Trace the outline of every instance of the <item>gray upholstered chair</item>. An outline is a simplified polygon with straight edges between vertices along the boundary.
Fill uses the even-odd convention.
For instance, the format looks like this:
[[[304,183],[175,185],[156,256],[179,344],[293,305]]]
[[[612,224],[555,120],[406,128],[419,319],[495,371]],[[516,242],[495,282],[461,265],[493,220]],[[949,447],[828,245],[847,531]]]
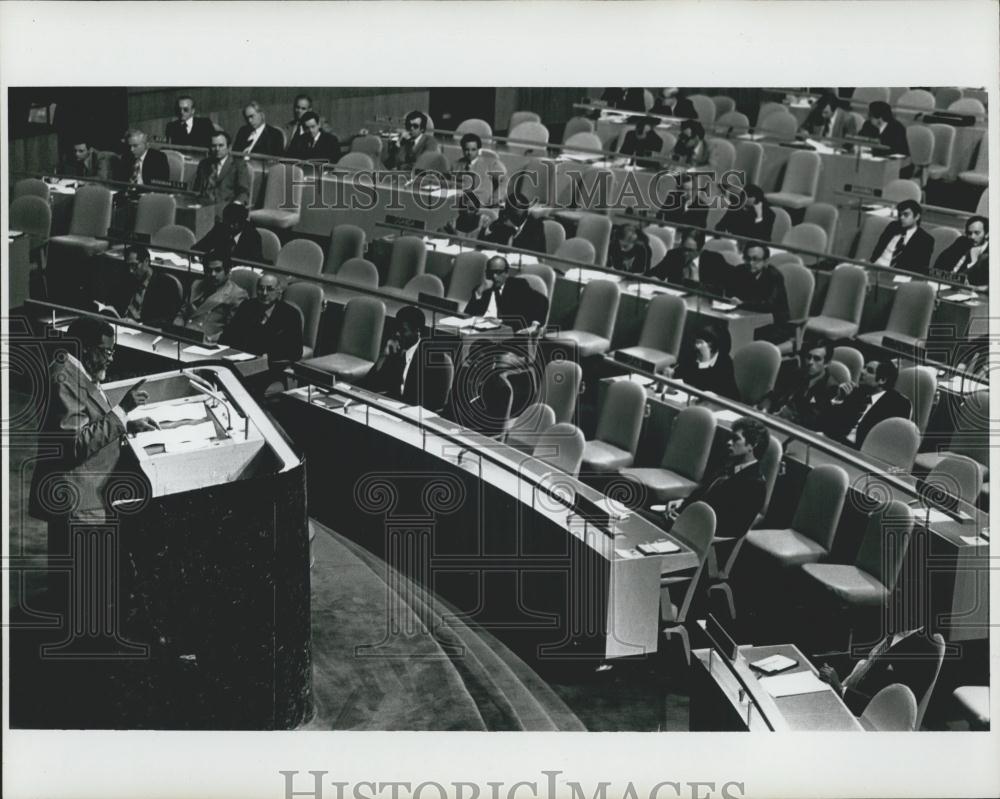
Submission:
[[[583,455],[585,440],[582,432],[574,425],[567,423],[557,423],[541,434],[537,443],[532,453],[535,458],[562,472],[574,477],[578,475]]]
[[[582,369],[580,365],[574,362],[566,360],[553,360],[546,365],[544,373],[542,401],[554,411],[556,423],[567,423],[572,422],[575,416],[582,378]]]
[[[867,274],[863,267],[850,264],[840,264],[833,271],[824,302],[820,314],[810,318],[806,325],[806,333],[816,335],[832,341],[853,338],[858,332],[867,286]]]
[[[620,298],[620,290],[618,284],[607,280],[596,280],[589,283],[584,287],[573,323],[573,327],[569,330],[559,332],[554,336],[560,340],[573,342],[577,347],[581,358],[603,354],[608,351],[617,315]]]
[[[637,345],[620,350],[621,354],[644,361],[649,364],[652,371],[657,371],[676,362],[685,324],[687,308],[683,298],[669,295],[659,295],[649,304]]]
[[[372,297],[356,297],[348,302],[345,310],[338,350],[334,353],[307,360],[304,365],[335,375],[339,379],[354,383],[365,376],[378,358],[386,311],[384,303],[380,299]]]
[[[364,230],[357,226],[344,223],[334,227],[327,250],[322,274],[329,275],[335,275],[342,265],[351,258],[361,258],[364,254],[366,235]]]
[[[582,466],[585,472],[614,473],[633,464],[642,425],[646,398],[645,389],[637,383],[622,379],[611,384],[608,388],[600,414],[595,438],[586,442],[583,455]]]

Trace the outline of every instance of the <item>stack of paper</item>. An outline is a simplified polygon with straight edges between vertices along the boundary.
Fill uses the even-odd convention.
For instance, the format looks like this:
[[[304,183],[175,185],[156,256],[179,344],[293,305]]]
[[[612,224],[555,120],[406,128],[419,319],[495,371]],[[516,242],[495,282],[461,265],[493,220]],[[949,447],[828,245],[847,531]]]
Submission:
[[[152,419],[161,425],[175,424],[206,420],[208,415],[204,400],[198,400],[189,402],[147,406],[143,405],[138,406],[129,413],[127,418],[134,419],[146,417]]]
[[[943,299],[955,302],[965,302],[976,299],[977,297],[976,293],[960,292],[954,292],[954,293],[943,295],[942,298]]]
[[[216,426],[211,420],[198,424],[194,424],[137,433],[135,437],[136,443],[143,448],[159,445],[163,446],[167,452],[175,452],[183,445],[189,445],[198,446],[216,437]]]
[[[735,304],[727,302],[716,300],[712,300],[711,306],[713,310],[724,311],[732,311],[739,307]]]
[[[473,328],[476,324],[478,320],[474,317],[463,318],[451,316],[437,320],[436,327],[446,327],[460,329]]]
[[[224,356],[227,360],[236,361],[244,361],[259,357],[252,353],[242,352],[235,352]]]
[[[810,671],[802,671],[793,673],[761,678],[758,682],[772,697],[777,698],[832,690],[828,684],[822,681]]]
[[[668,554],[680,551],[680,546],[672,541],[663,539],[658,541],[649,543],[640,544],[636,547],[640,552],[647,555],[658,554]]]
[[[183,352],[194,355],[207,356],[215,355],[219,353],[220,347],[216,345],[209,345],[205,346],[195,345],[191,345],[184,348]]]
[[[620,282],[621,278],[617,275],[613,275],[592,269],[578,268],[567,269],[564,276],[568,281],[577,282],[588,283],[593,280],[606,280],[612,282]]]

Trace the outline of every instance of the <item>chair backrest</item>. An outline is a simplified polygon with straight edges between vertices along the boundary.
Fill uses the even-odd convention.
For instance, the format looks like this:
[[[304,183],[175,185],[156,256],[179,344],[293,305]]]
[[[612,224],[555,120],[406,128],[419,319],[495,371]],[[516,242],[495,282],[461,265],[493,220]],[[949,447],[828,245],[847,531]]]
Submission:
[[[346,305],[337,352],[374,362],[378,359],[386,314],[386,309],[382,300],[374,297],[355,297],[348,301]]]
[[[417,301],[421,293],[430,295],[436,297],[444,297],[444,285],[440,278],[435,275],[428,273],[425,273],[416,275],[408,281],[403,290],[403,294],[409,298]]]
[[[455,128],[454,141],[460,142],[463,135],[470,133],[478,135],[482,142],[483,146],[488,146],[492,143],[493,137],[493,130],[489,123],[484,120],[476,118],[470,118],[463,121]]]
[[[719,117],[725,114],[734,112],[736,107],[736,102],[734,98],[724,95],[717,95],[710,97],[716,108],[716,123]]]
[[[943,637],[940,633],[934,633],[931,637],[937,657],[936,667],[932,678],[926,690],[920,699],[917,708],[917,712],[913,728],[915,730],[920,730],[922,723],[924,717],[938,679],[943,663],[946,647],[945,641]]]
[[[605,280],[595,280],[587,283],[582,292],[579,305],[574,320],[573,329],[588,332],[610,341],[617,316],[620,298],[620,288],[616,282]]]
[[[43,180],[36,178],[25,178],[17,181],[14,186],[14,198],[16,199],[27,196],[33,196],[42,198],[48,203],[51,191],[49,184]]]
[[[925,125],[912,124],[906,128],[908,146],[912,163],[918,166],[929,166],[933,161],[935,146],[934,132],[931,128]]]
[[[427,172],[435,173],[443,176],[449,174],[450,170],[450,166],[445,155],[439,152],[432,152],[425,152],[418,156],[414,164],[413,171],[415,175]]]
[[[942,109],[947,109],[953,103],[963,97],[964,93],[962,89],[957,87],[941,87],[934,90],[934,94],[937,108]]]
[[[822,161],[817,153],[805,151],[796,151],[791,154],[788,162],[782,183],[781,191],[814,197],[816,193]]]
[[[815,279],[812,272],[799,262],[786,262],[776,266],[783,276],[789,308],[790,321],[796,324],[803,324],[808,320],[815,286]]]
[[[587,117],[579,116],[573,116],[566,122],[563,133],[563,139],[566,144],[570,144],[570,140],[575,134],[583,132],[590,133],[594,131],[594,122]]]
[[[831,360],[827,367],[827,375],[828,381],[832,381],[833,385],[841,385],[847,382],[852,382],[850,373],[846,365],[838,361]]]
[[[514,140],[507,143],[508,149],[522,154],[532,151],[545,149],[549,141],[549,131],[544,125],[536,121],[526,121],[519,124],[509,131],[508,138]]]
[[[914,111],[918,110],[923,111],[932,111],[935,106],[935,97],[931,92],[920,89],[909,89],[901,94],[896,101],[896,105],[902,107],[903,111]]]
[[[968,504],[974,505],[977,501],[983,485],[983,472],[978,463],[971,458],[953,453],[949,453],[944,455],[925,478],[922,495],[932,502],[941,503],[949,496]]]
[[[921,198],[921,189],[918,183],[912,180],[906,179],[896,179],[889,182],[885,187],[883,191],[883,199],[889,202],[898,203],[904,200],[911,200],[919,202]]]
[[[291,164],[279,163],[272,164],[268,170],[264,193],[263,208],[272,210],[293,211],[298,211],[301,206],[302,187],[304,182],[304,173],[301,167]]]
[[[717,422],[713,413],[706,408],[698,406],[688,406],[679,412],[673,421],[660,466],[692,481],[699,482],[703,477],[714,438]]]
[[[378,287],[378,271],[376,265],[362,258],[351,258],[342,265],[336,276],[337,280],[350,285],[373,289]]]
[[[104,186],[86,185],[79,188],[74,198],[72,215],[69,231],[70,235],[89,237],[101,237],[106,236],[111,223],[112,205],[112,191]]]
[[[366,235],[364,230],[356,225],[344,224],[335,225],[327,250],[322,274],[335,275],[344,262],[352,258],[359,258],[363,257],[365,247]]]
[[[936,291],[928,282],[914,281],[898,286],[886,328],[889,333],[900,333],[920,339],[926,338],[934,306]]]
[[[819,225],[827,233],[827,251],[831,251],[839,219],[839,212],[836,206],[828,203],[816,202],[807,207],[802,222]]]
[[[257,284],[259,280],[259,276],[253,269],[246,267],[233,267],[230,271],[229,278],[233,283],[244,290],[249,297],[255,297]]]
[[[787,106],[780,102],[772,101],[768,101],[760,105],[756,121],[757,126],[760,126],[763,121],[769,116],[776,113],[789,113]]]
[[[379,163],[383,147],[381,138],[372,134],[356,136],[351,142],[351,153],[362,153],[367,155],[372,159],[373,163]]]
[[[650,265],[654,266],[661,262],[666,255],[668,250],[661,238],[654,236],[647,236],[647,242],[650,254]]]
[[[779,472],[783,455],[783,449],[779,440],[774,435],[768,434],[768,446],[760,461],[760,469],[765,479],[765,496],[763,505],[760,512],[761,516],[766,516]]]
[[[937,378],[935,369],[925,366],[916,366],[900,369],[895,388],[911,401],[913,412],[913,420],[922,434],[926,430],[937,389]]]
[[[965,396],[960,406],[955,423],[955,434],[951,442],[951,452],[964,455],[972,458],[984,466],[989,467],[991,450],[989,435],[990,426],[989,391],[981,390]]]
[[[792,529],[810,538],[826,550],[830,551],[848,490],[848,476],[841,467],[830,464],[823,464],[813,468],[807,476],[791,526]]]
[[[954,243],[962,234],[954,228],[942,226],[930,229],[929,233],[934,241],[930,264],[934,264],[943,251]]]
[[[183,154],[178,151],[167,149],[161,150],[167,159],[170,181],[179,183],[184,182],[185,162]]]
[[[352,151],[345,154],[337,161],[336,166],[338,170],[353,172],[372,172],[374,169],[374,162],[372,158],[368,153]]]
[[[793,248],[800,248],[816,252],[826,252],[828,239],[826,231],[816,223],[804,222],[792,227],[781,242],[782,246]]]
[[[423,239],[412,236],[399,236],[393,241],[389,265],[385,283],[385,287],[403,288],[409,280],[416,275],[421,274],[425,271],[426,257],[426,245]]]
[[[10,206],[9,228],[21,231],[31,239],[31,248],[39,246],[51,235],[51,207],[48,201],[41,197],[32,195],[25,195],[16,198]]]
[[[420,389],[420,405],[427,410],[439,413],[445,408],[451,395],[455,371],[453,358],[448,352],[436,351],[433,355],[433,362],[424,364]],[[506,410],[492,412],[501,414],[505,421],[509,415],[510,402],[508,397]],[[498,379],[506,381],[501,375]]]
[[[775,220],[773,225],[770,239],[771,243],[780,244],[792,227],[791,217],[785,209],[777,206],[772,206],[772,210],[775,215]]]
[[[538,442],[540,436],[556,423],[554,411],[547,405],[543,403],[532,403],[520,415],[510,422],[505,439],[505,443],[518,449],[530,452]]]
[[[619,381],[611,384],[605,395],[598,422],[595,439],[613,445],[634,455],[636,450],[643,421],[643,416],[646,400],[645,389],[637,383],[629,381]]]
[[[982,191],[975,211],[976,215],[983,216],[988,216],[989,189],[987,188]]]
[[[894,683],[880,690],[870,701],[860,717],[861,724],[870,731],[889,732],[914,731],[917,714],[917,702],[911,689],[902,683]]]
[[[718,138],[714,138],[707,141],[710,165],[714,171],[716,180],[720,180],[723,174],[732,170],[736,160],[736,151],[734,146],[729,140]]]
[[[303,276],[314,277],[321,275],[323,266],[324,254],[321,247],[314,241],[307,239],[292,239],[283,246],[278,255],[275,265],[280,268],[289,270]]]
[[[533,451],[533,456],[556,469],[574,477],[578,475],[583,456],[585,441],[583,434],[576,426],[568,423],[556,423],[539,436],[539,440]]]
[[[934,151],[932,163],[944,167],[951,168],[954,151],[955,133],[955,128],[950,125],[942,123],[933,123],[928,126],[934,135]]]
[[[564,227],[555,220],[545,219],[543,225],[545,235],[546,251],[549,254],[555,254],[559,248],[566,240],[566,232]]]
[[[162,227],[151,235],[151,245],[172,249],[191,250],[196,242],[195,234],[187,227],[182,225],[173,224]]]
[[[464,310],[464,306],[472,297],[474,292],[483,281],[486,269],[487,257],[485,253],[476,251],[461,252],[456,256],[450,278],[446,296],[449,299],[458,301],[460,305],[460,310]]]
[[[639,340],[639,346],[651,348],[677,356],[681,344],[686,318],[687,306],[683,298],[670,295],[659,295],[652,300],[648,307]]]
[[[720,134],[725,135],[731,131],[737,134],[746,133],[749,128],[749,119],[745,114],[735,111],[729,111],[718,115],[715,123],[716,129]]]
[[[134,232],[150,236],[162,228],[174,224],[176,212],[176,200],[172,195],[148,193],[140,197],[137,208]]]
[[[579,364],[566,360],[552,360],[545,366],[542,401],[552,409],[557,423],[567,423],[572,421],[575,416],[582,377],[582,369]]]
[[[697,116],[698,121],[707,128],[713,124],[715,120],[717,111],[715,103],[712,98],[702,94],[693,94],[688,98],[694,106]]]
[[[867,286],[867,274],[863,267],[851,264],[839,264],[833,271],[823,305],[821,315],[846,321],[856,324],[860,322]]]
[[[524,264],[520,270],[522,275],[531,275],[536,276],[543,282],[545,289],[545,295],[551,300],[554,291],[555,281],[555,272],[549,265],[539,263],[537,264]]]
[[[843,345],[835,346],[832,361],[844,364],[848,370],[851,382],[857,382],[864,364],[864,358],[861,352],[854,347]]]
[[[888,103],[890,100],[890,89],[887,87],[859,87],[854,89],[852,96],[852,100],[862,103],[869,103],[879,101]]]
[[[756,405],[774,388],[781,360],[780,350],[773,343],[765,341],[755,341],[740,348],[732,356],[736,384],[743,402],[749,405]]]
[[[508,124],[508,131],[513,131],[519,125],[526,122],[530,122],[541,123],[541,117],[535,112],[521,110],[512,112]]]
[[[720,204],[720,207],[713,207],[709,209],[705,226],[711,230],[717,230],[720,223],[725,216],[728,209]]]
[[[588,240],[578,237],[574,237],[567,240],[561,245],[554,254],[557,258],[563,258],[588,264],[594,264],[596,257],[596,251],[593,244]],[[569,267],[565,264],[556,264],[560,270],[564,271]]]
[[[972,171],[977,173],[988,174],[988,140],[984,135],[979,144],[977,150],[977,156]]]
[[[693,550],[697,557],[697,566],[695,572],[687,583],[683,596],[677,604],[677,611],[671,623],[679,624],[685,621],[694,596],[699,588],[700,578],[711,548],[711,542],[715,534],[717,520],[715,512],[710,506],[703,502],[694,502],[687,506],[676,519],[670,531],[672,536],[682,541]]]
[[[891,500],[869,516],[862,542],[855,560],[855,565],[881,583],[891,595],[897,582],[903,559],[909,543],[914,521],[912,510],[900,500]]]
[[[567,137],[564,141],[565,148],[573,148],[575,147],[590,150],[599,150],[603,149],[603,144],[599,136],[591,131],[582,130]]]
[[[277,235],[269,229],[258,227],[256,229],[261,238],[262,246],[262,257],[263,261],[269,264],[275,264],[281,249],[281,242]]]
[[[576,238],[587,240],[593,245],[595,253],[594,263],[600,266],[605,266],[612,228],[611,218],[598,214],[586,213],[581,216],[576,233]]]
[[[790,140],[794,137],[798,127],[798,122],[796,118],[786,110],[780,112],[776,111],[767,115],[763,120],[758,123],[758,130],[762,133],[768,134],[777,138]]]
[[[673,247],[675,236],[675,228],[656,225],[648,225],[642,231],[651,239],[655,237],[661,241],[668,252]]]
[[[900,417],[890,417],[873,426],[865,438],[861,448],[861,453],[910,473],[920,444],[921,435],[916,423]]]
[[[984,116],[986,111],[983,104],[977,99],[969,97],[964,97],[954,101],[948,106],[947,111],[956,114],[973,115]]]
[[[283,294],[283,300],[298,309],[302,316],[303,322],[303,342],[305,346],[315,350],[322,311],[324,295],[323,290],[319,285],[306,282],[297,282],[286,287]]]
[[[757,184],[763,162],[764,150],[762,145],[757,142],[749,141],[739,141],[735,143],[736,157],[734,164],[734,169],[744,174],[747,183]]]
[[[866,215],[854,249],[853,257],[862,260],[869,260],[880,237],[892,220],[888,217],[871,215]]]
[[[738,247],[737,243],[734,239],[724,238],[716,238],[707,240],[702,250],[712,252],[738,252]]]

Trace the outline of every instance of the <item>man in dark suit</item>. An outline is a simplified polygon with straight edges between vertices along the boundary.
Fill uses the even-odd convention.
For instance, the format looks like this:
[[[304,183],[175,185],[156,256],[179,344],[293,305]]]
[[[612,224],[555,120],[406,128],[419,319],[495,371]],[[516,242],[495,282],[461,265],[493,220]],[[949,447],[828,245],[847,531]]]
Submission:
[[[201,202],[218,205],[236,202],[246,205],[249,201],[250,185],[249,171],[244,159],[232,157],[229,149],[230,139],[227,133],[220,131],[211,136],[210,155],[199,162],[193,188]]]
[[[387,339],[382,352],[368,374],[356,384],[361,387],[410,404],[420,404],[423,361],[421,338],[425,323],[425,317],[422,310],[414,306],[406,306],[395,315],[400,329]]]
[[[728,209],[716,227],[717,231],[770,242],[776,217],[775,212],[771,209],[761,188],[753,184],[747,184],[743,190],[743,203],[740,207]]]
[[[659,162],[644,160],[637,160],[644,157],[661,155],[663,140],[655,131],[655,119],[643,116],[636,116],[629,121],[635,126],[633,130],[627,132],[619,149],[620,154],[637,156],[636,165],[642,168],[656,169]]]
[[[530,203],[523,195],[515,194],[508,197],[506,204],[500,211],[497,219],[484,230],[480,238],[484,241],[542,253],[546,252],[544,226],[541,219],[530,214],[528,210]]]
[[[129,272],[130,279],[116,284],[107,304],[121,317],[159,328],[170,324],[177,314],[183,299],[179,282],[175,277],[154,270],[151,265],[149,250],[142,246],[134,245],[125,249],[125,264]]]
[[[924,274],[928,274],[934,243],[933,237],[920,226],[922,207],[915,200],[905,200],[896,205],[897,219],[887,226],[878,240],[870,258],[873,264]]]
[[[911,418],[912,408],[910,400],[894,389],[899,372],[894,362],[872,360],[867,363],[861,373],[858,384],[846,383],[839,387],[825,418],[820,418],[820,429],[832,438],[860,449],[872,428],[881,421],[892,417]]]
[[[818,429],[821,420],[828,412],[836,386],[831,385],[827,368],[832,360],[834,347],[832,343],[823,341],[803,347],[802,368],[795,370],[789,379],[782,381],[782,385],[773,391],[766,404],[776,416],[812,430]]]
[[[790,338],[795,332],[789,320],[790,314],[783,276],[777,268],[769,264],[770,250],[766,245],[750,242],[744,248],[744,266],[731,271],[731,281],[727,292],[743,309],[772,314],[773,322],[756,330],[755,339],[779,344]]]
[[[680,246],[671,249],[662,260],[648,271],[647,275],[670,283],[700,287],[707,291],[721,293],[729,281],[728,276],[732,269],[718,252],[704,251],[705,236],[703,231],[692,228],[679,231]]]
[[[708,227],[708,216],[711,200],[711,177],[700,173],[697,178],[690,173],[684,172],[677,178],[678,188],[668,193],[658,213],[660,218],[675,226],[700,228],[704,230]]]
[[[230,203],[224,208],[221,221],[215,224],[208,234],[194,244],[193,249],[200,252],[220,252],[225,254],[229,260],[238,262],[242,260],[259,262],[263,260],[261,235],[254,225],[248,219],[249,211],[245,205]]]
[[[144,185],[169,181],[169,164],[166,156],[163,152],[148,147],[146,134],[139,130],[130,130],[127,135],[127,142],[129,153],[121,160],[117,179],[135,185]]]
[[[239,129],[234,140],[233,147],[234,152],[247,153],[254,153],[264,155],[281,155],[284,151],[284,138],[282,133],[279,129],[266,124],[266,116],[257,101],[252,101],[243,110],[243,114],[246,124]]]
[[[233,318],[228,322],[220,339],[221,343],[248,352],[267,355],[272,369],[300,359],[303,351],[303,323],[301,314],[296,308],[280,299],[281,291],[277,276],[264,273],[257,282],[256,297],[240,304]]]
[[[419,111],[412,111],[405,116],[405,129],[400,138],[399,143],[396,147],[390,148],[387,159],[387,166],[392,169],[404,171],[409,171],[413,169],[419,157],[428,152],[439,152],[440,148],[437,141],[432,134],[427,132],[428,119],[427,115]]]
[[[959,238],[940,255],[934,265],[934,269],[952,280],[966,280],[970,285],[984,287],[988,285],[988,268],[989,264],[988,239],[989,221],[985,216],[971,216],[966,223],[964,236]]]
[[[170,144],[205,148],[209,147],[210,141],[215,128],[210,119],[195,116],[194,100],[189,96],[178,97],[176,108],[177,118],[167,124],[165,133],[167,139]]]
[[[545,322],[548,311],[548,298],[533,289],[528,281],[522,278],[509,276],[509,264],[502,256],[493,256],[487,263],[483,283],[475,289],[465,308],[465,313],[475,316],[487,316],[499,319],[519,333],[532,334],[537,333]]]
[[[910,156],[906,130],[902,123],[895,119],[890,105],[883,101],[873,101],[869,106],[867,120],[858,132],[859,137],[878,139],[882,146],[873,148],[873,154],[881,156],[896,155]]]
[[[341,155],[340,145],[337,137],[322,130],[320,118],[315,112],[307,111],[300,119],[304,133],[291,141],[287,150],[286,154],[294,158],[313,161],[323,161],[334,163],[340,159]]]
[[[307,94],[300,94],[295,97],[293,105],[293,118],[286,123],[283,127],[287,143],[286,148],[286,153],[292,151],[292,147],[296,139],[305,135],[305,130],[302,124],[302,117],[308,112],[312,110],[312,100]]]

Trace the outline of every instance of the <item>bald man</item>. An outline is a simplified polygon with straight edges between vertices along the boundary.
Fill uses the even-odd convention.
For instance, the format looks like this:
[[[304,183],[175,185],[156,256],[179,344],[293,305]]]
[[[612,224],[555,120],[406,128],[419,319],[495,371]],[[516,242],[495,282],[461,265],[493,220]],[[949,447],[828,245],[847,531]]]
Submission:
[[[126,136],[126,140],[129,152],[121,161],[119,169],[118,180],[136,185],[146,185],[152,183],[169,181],[169,166],[167,158],[163,152],[149,147],[146,134],[140,130],[130,130]]]
[[[278,278],[271,274],[264,274],[257,282],[256,297],[243,302],[238,308],[222,334],[221,343],[248,352],[267,355],[272,366],[301,359],[303,346],[302,331],[302,317],[298,310],[281,299],[282,292]]]

